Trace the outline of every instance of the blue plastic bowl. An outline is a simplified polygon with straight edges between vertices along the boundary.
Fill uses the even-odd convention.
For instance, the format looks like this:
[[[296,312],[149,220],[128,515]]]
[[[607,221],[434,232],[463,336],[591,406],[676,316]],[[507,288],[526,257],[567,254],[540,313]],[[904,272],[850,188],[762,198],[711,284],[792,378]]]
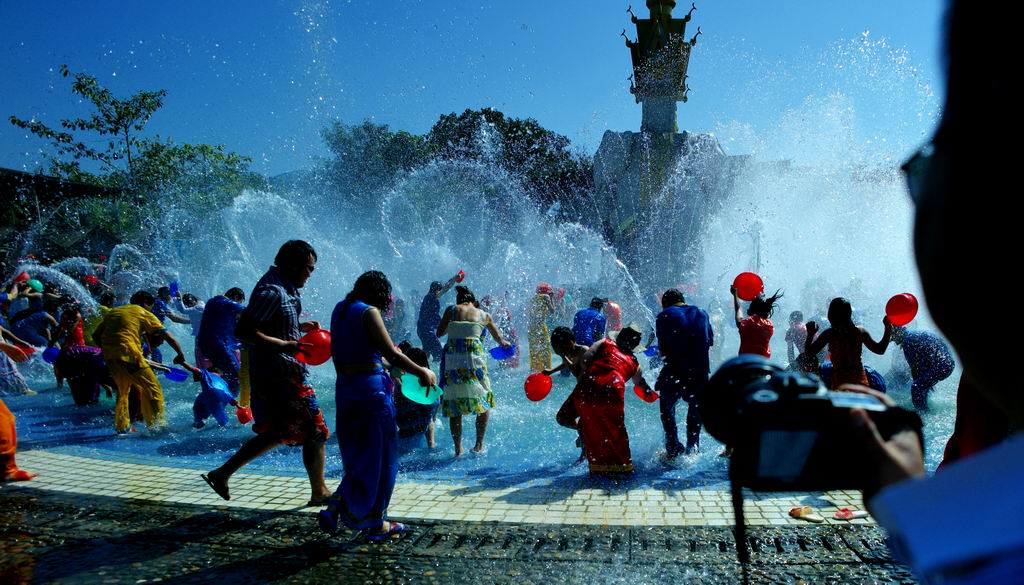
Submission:
[[[164,377],[169,380],[175,382],[182,382],[188,380],[190,377],[190,373],[186,370],[178,368],[170,368],[170,370],[164,373]]]
[[[653,344],[644,351],[644,355],[651,357],[655,357],[659,352],[659,348],[657,344]]]
[[[514,357],[516,349],[516,345],[510,345],[507,349],[501,346],[497,346],[489,350],[491,356],[496,360],[505,360]]]
[[[50,364],[54,364],[59,355],[60,349],[56,347],[49,347],[42,352],[42,357],[45,362]]]

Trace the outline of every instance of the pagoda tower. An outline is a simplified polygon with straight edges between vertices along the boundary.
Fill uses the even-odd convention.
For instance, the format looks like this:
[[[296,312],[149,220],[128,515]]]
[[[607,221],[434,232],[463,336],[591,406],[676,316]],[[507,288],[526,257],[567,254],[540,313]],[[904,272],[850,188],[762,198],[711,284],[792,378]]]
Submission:
[[[683,18],[672,18],[676,0],[646,0],[649,18],[639,18],[627,9],[636,30],[635,41],[622,32],[631,58],[630,92],[643,109],[640,132],[606,132],[595,156],[594,181],[604,237],[641,286],[657,289],[683,285],[692,292],[699,278],[703,260],[702,234],[706,222],[732,189],[733,179],[747,158],[727,156],[713,135],[679,131],[677,104],[688,100],[690,88],[687,82],[690,57],[701,31],[688,38],[686,29],[696,9],[695,3]]]

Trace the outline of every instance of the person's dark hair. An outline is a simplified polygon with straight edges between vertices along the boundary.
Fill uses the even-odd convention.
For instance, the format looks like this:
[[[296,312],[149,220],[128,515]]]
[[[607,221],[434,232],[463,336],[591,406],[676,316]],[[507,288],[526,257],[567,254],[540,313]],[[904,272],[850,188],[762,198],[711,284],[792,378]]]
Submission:
[[[155,303],[155,299],[153,295],[147,291],[141,290],[133,294],[130,299],[130,303],[135,305],[142,306],[152,305]]]
[[[417,365],[425,368],[429,368],[429,358],[426,352],[422,349],[418,347],[409,347],[408,349],[403,351],[403,352],[411,361]]]
[[[474,294],[468,287],[459,285],[455,287],[456,289],[456,304],[471,303],[475,303],[477,302]]]
[[[311,255],[315,261],[317,259],[317,255],[313,247],[308,243],[302,240],[289,240],[282,245],[276,255],[274,261],[274,265],[279,268],[291,267],[304,264]]]
[[[661,301],[662,307],[665,308],[681,303],[685,303],[685,299],[683,293],[677,289],[673,288],[665,291],[662,296]]]
[[[771,297],[757,296],[750,304],[748,308],[748,314],[759,316],[765,318],[770,318],[774,311],[776,301],[784,295],[778,289]]]
[[[241,288],[237,287],[233,287],[225,292],[224,296],[229,299],[240,303],[245,300],[245,293]]]
[[[407,340],[402,340],[397,346],[400,352],[404,354],[407,353],[407,350],[414,347],[411,342]]]
[[[182,295],[182,303],[187,307],[191,307],[197,305],[199,300],[194,294],[190,293],[186,293]]]
[[[590,303],[590,307],[599,311],[602,310],[606,300],[599,297],[593,297]]]
[[[836,297],[830,302],[827,314],[827,318],[833,327],[854,327],[852,315],[853,311],[851,303],[847,299],[840,297]]]
[[[639,345],[642,340],[642,333],[641,333],[630,328],[624,328],[619,332],[615,341],[618,346],[623,350],[631,352]]]
[[[162,286],[157,289],[157,296],[162,298],[165,294],[169,296],[170,294],[170,288],[167,286]]]
[[[80,306],[76,303],[66,303],[61,309],[61,318],[62,320],[66,318],[66,316],[81,315],[81,310]]]
[[[576,341],[575,335],[571,329],[565,326],[558,326],[551,332],[550,340],[552,347],[556,347],[568,342],[575,343]]]
[[[349,301],[360,301],[377,308],[383,312],[389,309],[391,301],[391,285],[385,274],[380,271],[373,270],[365,272],[358,277],[352,289],[345,298]]]
[[[108,307],[112,307],[116,301],[116,295],[112,292],[107,291],[101,294],[99,298],[99,304]]]
[[[438,281],[434,281],[430,283],[428,292],[435,294],[442,290],[444,288],[444,284]]]
[[[797,310],[791,312],[789,318],[790,323],[794,323],[803,322],[804,318],[802,311]]]

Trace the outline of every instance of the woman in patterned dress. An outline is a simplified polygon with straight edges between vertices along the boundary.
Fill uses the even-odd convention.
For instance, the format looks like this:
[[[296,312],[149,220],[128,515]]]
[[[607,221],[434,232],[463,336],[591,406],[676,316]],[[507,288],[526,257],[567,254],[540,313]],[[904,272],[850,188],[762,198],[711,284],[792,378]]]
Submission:
[[[447,335],[442,362],[442,414],[450,418],[450,427],[455,449],[455,456],[459,457],[463,452],[461,441],[462,429],[462,416],[476,415],[476,443],[473,451],[480,454],[484,449],[484,438],[490,410],[495,404],[487,369],[486,354],[480,339],[485,327],[502,347],[510,347],[489,314],[479,309],[474,295],[467,287],[457,286],[456,305],[446,308],[437,330],[437,337]]]

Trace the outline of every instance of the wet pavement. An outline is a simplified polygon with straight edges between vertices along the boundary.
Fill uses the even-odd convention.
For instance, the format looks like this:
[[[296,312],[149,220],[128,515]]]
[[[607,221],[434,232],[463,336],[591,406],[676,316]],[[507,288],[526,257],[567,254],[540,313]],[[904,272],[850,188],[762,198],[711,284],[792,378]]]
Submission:
[[[331,538],[319,532],[310,513],[165,503],[40,490],[26,486],[0,487],[0,583],[131,583],[356,582],[363,583],[428,582],[539,583],[544,582],[647,583],[700,581],[704,583],[894,583],[914,582],[906,568],[893,562],[883,542],[881,529],[870,525],[757,526],[751,528],[752,562],[747,568],[737,564],[731,529],[717,526],[586,526],[459,522],[417,522],[410,533],[387,544],[368,544],[352,531]]]

